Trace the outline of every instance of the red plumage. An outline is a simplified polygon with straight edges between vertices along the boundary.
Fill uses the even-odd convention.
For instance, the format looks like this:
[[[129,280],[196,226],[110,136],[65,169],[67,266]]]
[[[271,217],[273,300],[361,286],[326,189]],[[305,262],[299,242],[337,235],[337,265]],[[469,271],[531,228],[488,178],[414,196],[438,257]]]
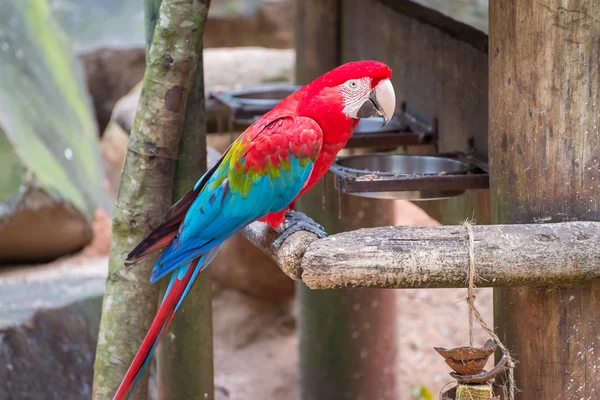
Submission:
[[[358,61],[344,64],[332,70],[318,78],[308,85],[303,87],[281,102],[269,113],[264,116],[268,117],[270,113],[277,113],[283,110],[302,116],[314,119],[320,126],[323,132],[323,145],[308,182],[297,197],[298,198],[317,183],[327,172],[335,160],[338,152],[344,147],[351,136],[358,120],[350,118],[342,112],[343,106],[341,95],[335,87],[351,79],[358,79],[364,77],[371,77],[371,88],[376,86],[380,81],[391,77],[391,70],[386,64],[376,61]],[[285,210],[271,213],[261,219],[275,229],[284,222]],[[295,200],[286,208],[292,210],[295,204]]]

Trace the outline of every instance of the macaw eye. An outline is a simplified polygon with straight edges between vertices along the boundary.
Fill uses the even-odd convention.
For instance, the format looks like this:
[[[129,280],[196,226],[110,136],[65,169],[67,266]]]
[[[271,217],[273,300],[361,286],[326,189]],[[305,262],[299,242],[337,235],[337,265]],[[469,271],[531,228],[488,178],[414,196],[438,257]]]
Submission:
[[[349,84],[347,84],[350,89],[356,89],[359,85],[358,81],[356,80],[352,80],[347,83]]]

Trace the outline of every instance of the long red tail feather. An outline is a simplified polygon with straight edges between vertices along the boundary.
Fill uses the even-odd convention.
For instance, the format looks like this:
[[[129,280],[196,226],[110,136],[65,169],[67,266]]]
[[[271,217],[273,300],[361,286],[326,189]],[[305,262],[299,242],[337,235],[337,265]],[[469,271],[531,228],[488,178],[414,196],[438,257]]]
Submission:
[[[170,289],[166,297],[160,306],[146,336],[143,341],[114,397],[113,400],[122,400],[126,398],[139,375],[143,372],[143,368],[151,355],[153,349],[160,341],[167,330],[169,325],[173,318],[175,309],[193,275],[199,260],[197,257],[189,267],[183,279],[176,279]]]

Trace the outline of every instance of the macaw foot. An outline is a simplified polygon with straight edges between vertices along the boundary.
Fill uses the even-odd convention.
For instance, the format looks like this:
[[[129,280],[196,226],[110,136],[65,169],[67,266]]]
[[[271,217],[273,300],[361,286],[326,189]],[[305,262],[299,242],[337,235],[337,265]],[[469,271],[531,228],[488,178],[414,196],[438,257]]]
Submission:
[[[327,234],[322,226],[314,221],[303,213],[291,210],[287,210],[285,214],[285,219],[281,226],[276,230],[282,232],[280,236],[271,244],[271,251],[280,246],[291,235],[299,231],[307,231],[315,234],[319,238],[323,238],[327,237]]]

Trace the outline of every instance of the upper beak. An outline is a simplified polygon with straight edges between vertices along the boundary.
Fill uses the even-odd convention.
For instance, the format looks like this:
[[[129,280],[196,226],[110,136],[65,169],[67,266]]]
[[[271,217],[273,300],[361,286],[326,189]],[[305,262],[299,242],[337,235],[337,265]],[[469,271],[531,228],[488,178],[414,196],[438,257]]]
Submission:
[[[368,118],[382,116],[384,119],[383,127],[390,121],[394,114],[395,110],[395,93],[392,85],[390,79],[386,79],[379,82],[375,88],[371,90],[368,100],[362,105],[357,114],[357,118]]]

